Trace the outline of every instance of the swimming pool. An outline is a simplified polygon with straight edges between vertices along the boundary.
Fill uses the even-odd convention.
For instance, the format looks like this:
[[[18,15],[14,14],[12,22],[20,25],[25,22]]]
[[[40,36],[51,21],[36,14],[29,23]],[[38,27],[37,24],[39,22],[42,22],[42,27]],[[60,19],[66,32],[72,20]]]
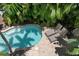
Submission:
[[[27,25],[26,25],[18,27],[14,27],[14,28],[9,30],[5,32],[3,32],[4,35],[11,46],[11,47],[15,49],[18,48],[25,48],[30,47],[35,45],[41,40],[42,36],[42,31],[39,25],[29,24]],[[9,50],[1,36],[0,37],[0,51],[6,52],[10,51]]]

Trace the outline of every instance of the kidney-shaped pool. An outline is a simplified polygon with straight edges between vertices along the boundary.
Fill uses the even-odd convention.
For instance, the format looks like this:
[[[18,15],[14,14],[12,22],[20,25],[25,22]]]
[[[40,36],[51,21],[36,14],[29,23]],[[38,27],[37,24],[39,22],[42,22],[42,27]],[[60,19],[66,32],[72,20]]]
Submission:
[[[25,48],[30,47],[35,45],[41,40],[42,36],[42,31],[39,25],[29,24],[27,25],[26,25],[19,27],[14,27],[14,28],[9,30],[5,32],[3,32],[4,35],[11,46],[11,47],[16,49],[17,48]],[[8,52],[9,50],[7,46],[1,36],[0,37],[0,51]]]

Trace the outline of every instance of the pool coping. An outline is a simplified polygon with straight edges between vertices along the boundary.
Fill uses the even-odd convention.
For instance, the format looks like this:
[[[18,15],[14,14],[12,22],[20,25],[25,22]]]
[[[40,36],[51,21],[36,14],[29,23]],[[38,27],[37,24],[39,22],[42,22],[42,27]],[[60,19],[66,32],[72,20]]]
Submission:
[[[24,25],[20,25],[16,26],[12,26],[7,28],[3,30],[1,30],[1,32],[5,32],[11,30],[11,29],[21,27],[26,26]],[[40,27],[42,29],[39,24],[25,24],[28,25],[34,25]]]

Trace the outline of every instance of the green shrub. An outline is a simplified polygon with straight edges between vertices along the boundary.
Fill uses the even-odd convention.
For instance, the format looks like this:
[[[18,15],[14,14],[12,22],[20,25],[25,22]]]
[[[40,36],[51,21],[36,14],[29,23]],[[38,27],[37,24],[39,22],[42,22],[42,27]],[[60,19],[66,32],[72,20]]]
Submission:
[[[74,28],[79,27],[79,11],[77,10],[79,10],[78,6],[79,8],[78,4],[60,4],[62,3],[58,4],[46,4],[48,3],[40,4],[33,4],[35,3],[31,4],[23,4],[19,3],[15,4],[13,3],[11,4],[0,4],[0,8],[2,8],[5,12],[3,16],[5,20],[6,24],[10,25],[9,26],[17,24],[21,24],[26,23],[24,22],[30,19],[32,22],[32,23],[36,23],[42,25],[40,24],[44,25],[43,24],[46,26],[51,26],[55,25],[56,22],[61,21],[62,22],[64,26],[69,27],[76,27]]]
[[[72,4],[29,4],[31,8],[28,8],[31,10],[27,13],[30,14],[30,18],[35,20],[33,20],[33,21],[40,24],[43,23],[44,24],[45,22],[45,25],[49,26],[53,26],[58,20],[62,21],[66,15],[68,15],[71,11],[75,9],[77,7],[73,7],[76,5]]]
[[[9,56],[9,54],[5,52],[0,52],[0,56]]]
[[[21,24],[23,23],[26,18],[27,11],[29,6],[27,5],[29,4],[3,4],[3,7],[2,8],[5,12],[3,16],[4,18],[5,23],[10,26],[12,25]]]
[[[69,39],[67,42],[67,43],[69,46],[69,48],[68,48],[66,53],[69,55],[79,55],[79,40],[77,39]]]
[[[69,13],[67,14],[65,14],[64,19],[62,21],[63,25],[68,28],[70,29],[75,28],[79,28],[79,8],[78,4],[73,4]]]

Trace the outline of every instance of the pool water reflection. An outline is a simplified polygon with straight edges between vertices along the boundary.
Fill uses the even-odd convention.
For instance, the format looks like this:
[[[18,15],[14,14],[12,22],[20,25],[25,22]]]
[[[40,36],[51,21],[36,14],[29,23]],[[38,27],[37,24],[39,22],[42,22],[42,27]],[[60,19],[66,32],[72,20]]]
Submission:
[[[11,47],[16,49],[17,48],[23,48],[30,47],[35,45],[40,41],[42,36],[42,32],[41,28],[37,25],[29,24],[31,25],[25,25],[21,27],[16,27],[6,32],[3,32],[4,35],[8,41],[11,46]],[[8,52],[9,50],[6,45],[1,36],[0,37],[0,51]]]

